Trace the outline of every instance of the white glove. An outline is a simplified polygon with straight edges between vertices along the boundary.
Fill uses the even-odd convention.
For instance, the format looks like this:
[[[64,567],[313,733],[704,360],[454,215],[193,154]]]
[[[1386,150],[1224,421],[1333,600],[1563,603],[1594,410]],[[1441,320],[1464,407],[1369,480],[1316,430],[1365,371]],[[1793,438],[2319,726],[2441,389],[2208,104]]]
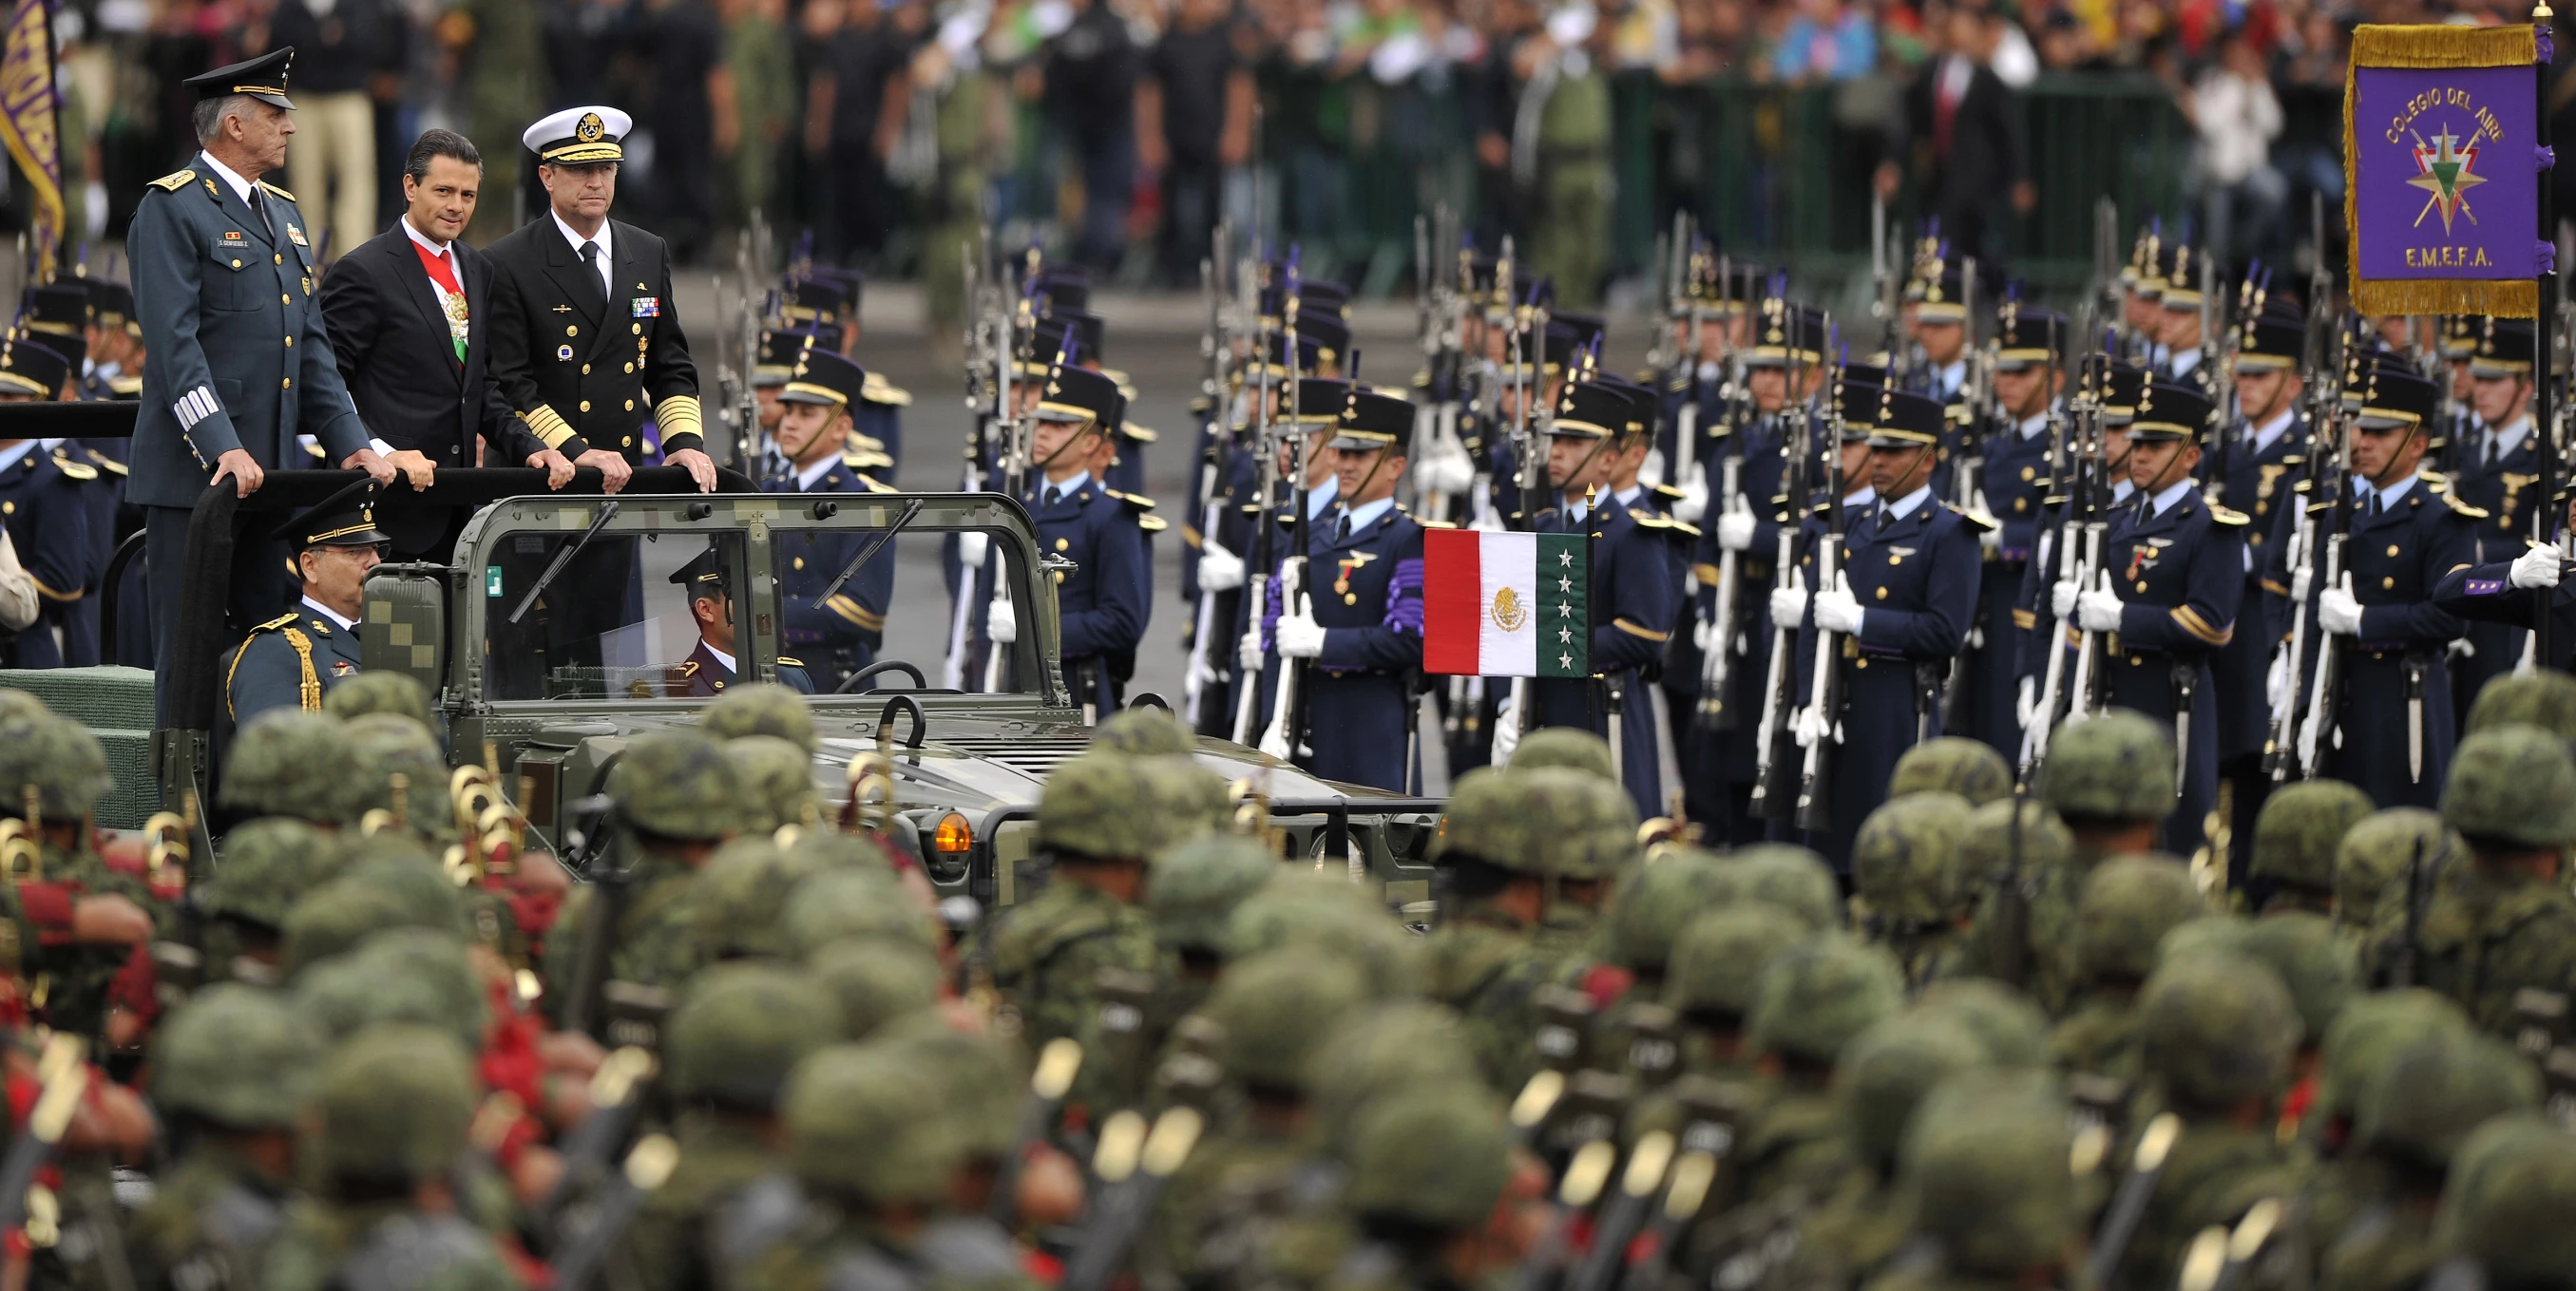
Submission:
[[[2512,562],[2510,580],[2512,586],[2524,589],[2555,588],[2560,581],[2562,558],[2559,548],[2553,544],[2534,546]]]
[[[2052,616],[2062,621],[2066,619],[2073,613],[2079,591],[2079,585],[2074,580],[2058,580],[2052,584],[2050,591],[2050,601]]]
[[[1016,622],[1012,603],[1005,599],[996,597],[990,604],[987,627],[987,636],[993,643],[1006,645],[1016,641]]]
[[[985,561],[989,547],[989,535],[979,531],[964,531],[959,534],[959,555],[962,566],[970,570],[980,570]]]
[[[1472,520],[1468,526],[1471,530],[1479,532],[1503,532],[1503,526],[1497,508],[1487,507]]]
[[[1981,528],[1979,535],[1979,545],[1986,553],[1994,553],[2000,550],[2003,539],[2003,532],[2000,524],[1993,523],[1990,517],[1981,517],[1988,520],[1991,527]]]
[[[1795,629],[1803,625],[1806,612],[1807,593],[1802,587],[1786,586],[1775,589],[1770,595],[1769,607],[1775,626],[1785,629]]]
[[[1263,665],[1264,653],[1260,632],[1257,626],[1245,632],[1238,644],[1237,660],[1240,668],[1247,674],[1258,672]]]
[[[2288,697],[2290,684],[2290,660],[2288,651],[2284,649],[2276,652],[2267,673],[2266,686],[2267,705],[2276,710],[2280,708]]]
[[[1317,624],[1310,614],[1284,615],[1277,621],[1274,630],[1274,637],[1281,655],[1287,658],[1313,659],[1319,656],[1324,645],[1326,630]]]
[[[2078,625],[2082,630],[2096,632],[2117,632],[2121,622],[2124,604],[2117,594],[2106,590],[2096,589],[2084,592],[2078,597],[2077,610]]]
[[[1718,543],[1723,549],[1741,552],[1749,550],[1753,544],[1755,531],[1755,518],[1748,506],[1739,499],[1736,508],[1725,512],[1718,519],[1716,529]]]
[[[2361,622],[2361,607],[2347,587],[2334,587],[2322,593],[2319,600],[2319,624],[2328,633],[2340,635],[2358,635]]]
[[[1244,585],[1246,576],[1244,560],[1210,538],[1202,550],[1197,570],[1198,584],[1203,591],[1218,592],[1236,589]]]
[[[1454,494],[1464,492],[1472,486],[1474,474],[1474,461],[1455,440],[1438,443],[1424,459],[1418,473],[1417,482],[1422,491],[1430,493]]]
[[[1696,524],[1706,512],[1709,500],[1709,493],[1704,479],[1694,479],[1681,486],[1682,497],[1676,500],[1672,509],[1674,517],[1686,523]]]
[[[1814,622],[1820,630],[1857,634],[1860,630],[1864,612],[1846,583],[1838,577],[1836,587],[1815,595],[1813,603]]]
[[[1801,747],[1812,747],[1818,739],[1830,737],[1830,725],[1813,705],[1797,710],[1792,719],[1795,742]]]
[[[2294,603],[2304,603],[2310,596],[2313,590],[2313,568],[2303,563],[2292,572],[2290,600]]]
[[[2016,726],[2028,728],[2036,715],[2037,705],[2037,684],[2034,678],[2024,677],[2019,682],[2015,705]]]
[[[1506,767],[1521,735],[1516,696],[1507,691],[1498,707],[1492,738],[1489,765]]]

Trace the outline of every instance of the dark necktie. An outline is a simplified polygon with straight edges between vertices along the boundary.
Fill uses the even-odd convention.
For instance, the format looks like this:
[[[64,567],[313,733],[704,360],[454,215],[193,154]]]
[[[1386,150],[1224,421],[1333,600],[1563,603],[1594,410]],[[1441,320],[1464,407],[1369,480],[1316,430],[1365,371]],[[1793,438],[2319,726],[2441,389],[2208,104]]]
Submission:
[[[2382,495],[2375,490],[2370,493],[2367,514],[2374,518],[2382,514],[2384,507]]]
[[[1347,541],[1351,531],[1351,516],[1345,511],[1337,517],[1334,535],[1334,541],[1336,545]]]
[[[2497,465],[2500,455],[2500,433],[2491,431],[2488,437],[2483,465],[2486,470],[2491,472]]]
[[[598,277],[597,262],[602,250],[595,241],[584,241],[579,250],[579,255],[584,267],[585,284],[599,293],[595,298],[605,305],[605,290]]]
[[[1892,506],[1883,503],[1878,509],[1878,517],[1877,530],[1882,533],[1892,526],[1896,519]]]
[[[264,235],[273,235],[273,229],[270,224],[263,191],[254,180],[248,191],[248,204],[263,231]]]

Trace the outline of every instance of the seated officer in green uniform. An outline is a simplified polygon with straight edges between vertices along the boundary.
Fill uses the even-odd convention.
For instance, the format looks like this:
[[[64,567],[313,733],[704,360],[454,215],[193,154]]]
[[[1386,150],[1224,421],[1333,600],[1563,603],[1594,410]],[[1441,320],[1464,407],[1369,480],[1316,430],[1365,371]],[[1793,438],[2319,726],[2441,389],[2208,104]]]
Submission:
[[[735,683],[741,670],[737,616],[731,588],[732,570],[719,547],[712,546],[671,574],[669,581],[687,589],[688,608],[697,625],[700,640],[687,658],[666,671],[664,690],[669,697],[702,698],[721,695]],[[782,656],[778,660],[778,682],[800,693],[812,693],[813,687],[800,661]]]
[[[225,734],[271,708],[291,707],[320,712],[325,692],[360,670],[359,618],[365,579],[380,562],[389,537],[374,527],[371,508],[363,499],[328,511],[307,512],[287,531],[296,543],[302,602],[286,613],[261,624],[221,662],[226,683]]]

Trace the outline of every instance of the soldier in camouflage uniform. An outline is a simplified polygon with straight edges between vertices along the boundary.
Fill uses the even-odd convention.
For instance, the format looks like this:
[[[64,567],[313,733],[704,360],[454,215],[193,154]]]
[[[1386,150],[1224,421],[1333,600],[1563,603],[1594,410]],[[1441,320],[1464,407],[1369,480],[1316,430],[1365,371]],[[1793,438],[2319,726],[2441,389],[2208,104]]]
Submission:
[[[810,756],[818,742],[807,698],[782,684],[763,682],[735,686],[709,703],[699,716],[700,728],[717,740],[729,740],[749,735],[767,735],[785,739]]]
[[[1888,953],[1840,933],[1823,933],[1774,956],[1764,967],[1747,1021],[1747,1045],[1776,1083],[1766,1103],[1746,1128],[1735,1165],[1743,1199],[1757,1201],[1797,1191],[1812,1199],[1827,1196],[1851,1162],[1831,1081],[1838,1056],[1851,1039],[1903,1006],[1903,976]]]
[[[822,818],[822,805],[809,753],[783,737],[754,734],[726,740],[724,750],[747,789],[745,830],[766,837],[782,826],[794,825],[801,830],[814,828]]]
[[[288,816],[328,829],[355,824],[367,789],[347,772],[357,759],[354,744],[339,718],[296,710],[276,710],[254,719],[237,734],[225,763],[221,805],[252,815]]]
[[[2138,1076],[2139,991],[2157,965],[2158,946],[2169,931],[2207,910],[2186,868],[2168,859],[2135,855],[2097,865],[2079,897],[2074,914],[2073,952],[2085,1000],[2055,1028],[2050,1047],[2062,1069],[2133,1082]]]
[[[2464,735],[2511,723],[2530,725],[2548,731],[2563,740],[2576,741],[2576,677],[2545,667],[2526,674],[2510,674],[2496,678],[2479,691],[2463,726]]]
[[[208,976],[275,985],[285,916],[300,896],[324,884],[338,866],[329,836],[303,821],[274,816],[237,825],[225,835],[222,866],[201,882],[198,899],[204,915],[205,959]]]
[[[1695,847],[1664,851],[1653,864],[1632,868],[1615,883],[1602,924],[1602,941],[1606,959],[1631,973],[1636,991],[1651,998],[1667,981],[1668,961],[1680,934],[1698,916],[1720,907],[1733,893],[1729,860]]]
[[[429,1027],[377,1026],[342,1044],[321,1068],[317,1140],[306,1152],[318,1160],[318,1194],[294,1208],[267,1255],[259,1282],[264,1291],[380,1291],[407,1286],[434,1286],[443,1291],[514,1291],[519,1285],[489,1233],[462,1218],[448,1202],[448,1173],[468,1147],[466,1133],[476,1107],[475,1079],[469,1055],[453,1038]]]
[[[704,971],[691,980],[662,1031],[663,1091],[677,1110],[672,1131],[679,1148],[678,1164],[625,1235],[621,1256],[626,1270],[645,1291],[694,1291],[724,1285],[712,1237],[716,1222],[755,1182],[775,1170],[779,1095],[796,1063],[842,1038],[841,1016],[832,999],[810,981],[786,968],[757,964],[725,964]]]
[[[2411,989],[2360,995],[2329,1025],[2322,1045],[2314,1103],[2302,1125],[2302,1141],[2314,1146],[2319,1158],[2318,1176],[2310,1194],[2309,1229],[2322,1243],[2343,1232],[2372,1199],[2386,1195],[2390,1186],[2384,1163],[2358,1149],[2360,1108],[2367,1094],[2395,1055],[2419,1043],[2474,1034],[2458,1007],[2428,991]]]
[[[628,852],[623,881],[628,891],[611,927],[598,884],[583,885],[569,898],[547,947],[547,979],[558,987],[546,999],[558,1020],[567,1004],[560,994],[575,981],[574,968],[586,938],[608,938],[608,979],[646,986],[677,987],[702,963],[703,952],[691,926],[696,914],[691,894],[699,869],[740,826],[745,792],[733,764],[716,742],[696,730],[649,731],[634,738],[610,772],[608,787],[624,835],[612,843]]]
[[[427,846],[440,851],[461,839],[448,793],[448,768],[434,737],[424,725],[406,715],[370,712],[344,722],[357,756],[351,770],[361,790],[358,820],[388,827],[398,821],[401,829]],[[398,793],[395,777],[402,777]]]
[[[2026,867],[2022,888],[2027,894],[2024,945],[2000,945],[2002,886],[1986,894],[1961,955],[1963,968],[2024,986],[2051,1016],[2064,1016],[2081,999],[2080,976],[2070,954],[2073,908],[2093,867],[2106,857],[2151,849],[2174,800],[2174,755],[2162,726],[2135,712],[2114,709],[2082,723],[2064,727],[2053,740],[2036,789],[2039,799],[2065,823],[2071,844],[2062,864]]]
[[[1194,754],[1197,746],[1196,735],[1169,709],[1147,706],[1124,708],[1111,715],[1093,733],[1094,749],[1122,752],[1132,756],[1151,757]]]
[[[2487,1033],[2510,1037],[2516,1028],[2511,1000],[2518,989],[2535,988],[2564,994],[2576,990],[2576,896],[2569,895],[2563,868],[2566,849],[2576,834],[2576,767],[2564,742],[2533,727],[2506,724],[2462,740],[2445,783],[2441,804],[2444,821],[2468,840],[2468,855],[2450,861],[2449,872],[2425,902],[2419,923],[2409,917],[2403,897],[2383,902],[2373,963],[2383,972],[2411,958],[2413,980],[2453,998]]]
[[[1856,911],[1865,910],[1862,926],[1869,937],[1895,954],[1910,989],[1947,974],[1971,893],[1961,866],[1959,845],[1971,811],[1968,800],[1946,790],[1928,789],[1890,798],[1866,818],[1853,842],[1852,859]],[[1977,741],[1960,741],[1991,755],[1993,751]]]
[[[1983,1041],[1995,1065],[2017,1068],[2040,1068],[2050,1063],[2048,1018],[2024,995],[1987,979],[1963,978],[1935,983],[1916,998],[1915,1010],[1954,1018]]]
[[[805,970],[830,995],[839,1008],[846,1039],[866,1039],[891,1022],[938,1004],[943,974],[938,960],[923,948],[886,938],[843,939],[827,944],[806,958]]]
[[[1595,732],[1575,727],[1553,727],[1530,732],[1513,749],[1507,765],[1511,770],[1533,770],[1552,767],[1578,770],[1615,783],[1617,779],[1608,742]]]
[[[1721,890],[1727,899],[1765,901],[1795,913],[1810,931],[1838,930],[1844,926],[1845,903],[1834,873],[1819,853],[1804,847],[1779,843],[1760,843],[1738,849],[1729,855],[1732,863],[1724,868]]]
[[[432,721],[427,692],[419,680],[406,673],[380,670],[355,674],[335,684],[325,692],[322,712],[345,721],[375,713],[387,713],[410,718],[427,729]]]
[[[94,810],[112,784],[100,742],[92,732],[40,709],[27,718],[0,722],[0,815],[25,819],[30,795],[40,816],[38,873],[11,875],[14,899],[7,910],[7,958],[31,980],[42,974],[47,987],[35,999],[44,1020],[55,1029],[103,1041],[109,1036],[112,985],[139,945],[170,930],[176,916],[140,876],[110,869],[95,849]]]
[[[1976,903],[2014,871],[2014,854],[2017,847],[2023,874],[2038,873],[2063,865],[2073,846],[2071,834],[2056,814],[2040,803],[2026,799],[2007,798],[1975,808],[1961,842],[1962,865],[1971,903]]]
[[[2265,911],[2308,910],[2323,914],[2333,910],[2335,854],[2347,831],[2373,812],[2371,801],[2359,788],[2339,781],[2323,779],[2287,784],[2269,795],[2258,814],[2248,874]]]
[[[2436,1035],[2397,1053],[2366,1089],[2357,1128],[2360,1151],[2384,1166],[2387,1191],[2366,1203],[2339,1235],[2321,1234],[2320,1285],[2326,1291],[2392,1291],[2417,1285],[2438,1260],[2442,1248],[2434,1232],[2435,1212],[2454,1156],[2472,1131],[2493,1117],[2537,1109],[2540,1084],[2529,1063],[2503,1042],[2477,1035]]]
[[[1509,1147],[1499,1116],[1473,1085],[1448,1084],[1395,1093],[1370,1105],[1359,1118],[1345,1201],[1366,1241],[1354,1248],[1325,1285],[1335,1291],[1464,1291],[1488,1285],[1505,1270],[1500,1246],[1485,1233],[1512,1172]]]
[[[219,984],[200,993],[164,1022],[153,1046],[152,1094],[169,1130],[189,1142],[187,1150],[158,1174],[153,1200],[134,1215],[129,1231],[135,1286],[146,1291],[245,1291],[257,1285],[263,1253],[282,1225],[296,1185],[299,1127],[312,1106],[327,1045],[321,1034],[274,994],[245,985]]]
[[[2447,826],[2438,813],[2422,808],[2392,808],[2375,813],[2350,827],[2337,849],[2334,873],[2336,898],[2333,918],[2338,936],[2357,951],[2369,942],[2381,908],[2393,895],[2402,904],[2410,868],[2421,863],[2427,874],[2466,854],[2466,842]]]
[[[1887,1274],[1864,1284],[1868,1291],[2008,1291],[2017,1287],[2069,1285],[2067,1262],[2079,1224],[2064,1096],[2025,1075],[1969,1071],[1937,1087],[1918,1110],[1901,1152],[1900,1181],[1917,1200],[1911,1221],[1924,1258],[1908,1258]]]
[[[1743,1050],[1744,1027],[1768,962],[1811,936],[1793,913],[1767,902],[1746,900],[1703,913],[1689,923],[1677,939],[1662,983],[1661,1004],[1677,1013],[1682,1039],[1679,1063],[1681,1072],[1725,1079],[1746,1079],[1753,1075],[1751,1055]]]
[[[1854,1166],[1812,1210],[1800,1218],[1797,1261],[1812,1279],[1828,1279],[1830,1285],[1851,1286],[1880,1272],[1896,1257],[1906,1237],[1910,1209],[1898,1178],[1900,1148],[1915,1112],[1936,1086],[1952,1075],[1985,1066],[1990,1061],[1984,1044],[1955,1020],[1931,1012],[1890,1015],[1852,1040],[1837,1066],[1837,1095]]]
[[[2455,1259],[2481,1270],[2485,1286],[2523,1291],[2565,1291],[2576,1286],[2576,1231],[2564,1219],[2576,1202],[2576,1133],[2533,1117],[2507,1117],[2480,1128],[2459,1150],[2442,1203],[2441,1228]]]
[[[929,912],[910,899],[884,870],[858,867],[830,868],[801,880],[787,895],[782,922],[789,956],[807,960],[832,944],[851,940],[887,940],[934,955],[940,947],[940,935]]]
[[[1175,1018],[1197,1007],[1223,967],[1228,932],[1235,910],[1281,868],[1280,860],[1246,837],[1215,833],[1174,847],[1153,860],[1144,905],[1160,950],[1158,1012]]]
[[[1958,795],[1977,808],[2012,795],[2015,776],[2000,754],[1983,741],[1946,735],[1911,747],[1900,756],[1891,775],[1887,796],[1892,799],[1913,793],[1938,790]]]

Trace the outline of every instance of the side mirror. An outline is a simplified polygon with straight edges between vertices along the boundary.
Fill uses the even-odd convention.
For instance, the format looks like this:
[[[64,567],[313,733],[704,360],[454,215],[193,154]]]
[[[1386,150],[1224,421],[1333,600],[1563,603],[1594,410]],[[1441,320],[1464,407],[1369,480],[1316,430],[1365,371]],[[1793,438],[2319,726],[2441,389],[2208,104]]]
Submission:
[[[405,672],[419,681],[435,705],[445,685],[448,613],[445,566],[431,564],[383,564],[372,571],[365,585],[362,614],[361,667],[366,671]]]

